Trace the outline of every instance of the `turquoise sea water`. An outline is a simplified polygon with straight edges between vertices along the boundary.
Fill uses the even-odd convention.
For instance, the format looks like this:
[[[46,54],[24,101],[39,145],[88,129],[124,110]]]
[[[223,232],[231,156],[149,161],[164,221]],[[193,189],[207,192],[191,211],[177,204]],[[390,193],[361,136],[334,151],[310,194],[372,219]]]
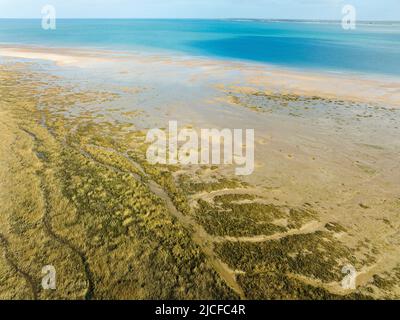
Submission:
[[[58,19],[56,30],[42,30],[40,20],[0,20],[0,44],[16,44],[61,47],[78,47],[126,51],[157,52],[166,52],[226,59],[244,60],[260,63],[267,63],[287,67],[313,69],[328,71],[348,72],[400,76],[400,23],[360,23],[356,30],[350,31],[343,30],[340,23],[308,22],[296,22],[286,21],[280,22],[253,20],[103,20],[62,20]]]

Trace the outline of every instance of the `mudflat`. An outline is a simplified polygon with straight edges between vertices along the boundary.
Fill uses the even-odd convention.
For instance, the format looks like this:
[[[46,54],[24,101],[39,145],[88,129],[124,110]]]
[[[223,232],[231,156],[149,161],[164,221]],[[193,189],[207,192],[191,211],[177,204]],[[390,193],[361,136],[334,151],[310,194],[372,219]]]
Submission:
[[[218,61],[127,55],[111,59],[106,52],[94,61],[90,53],[60,53],[30,48],[21,50],[1,48],[3,58],[0,68],[0,136],[0,248],[3,253],[0,259],[0,298],[18,299],[339,299],[398,298],[400,293],[399,172],[399,86],[395,79],[366,79],[312,74]],[[146,158],[146,131],[152,128],[165,126],[172,117],[183,126],[224,128],[228,122],[233,128],[255,128],[256,167],[253,176],[235,177],[233,168],[222,165],[151,165]],[[41,285],[42,267],[53,265],[57,273],[57,290],[44,290]],[[356,272],[356,289],[342,288],[343,267],[351,265]],[[174,83],[167,79],[171,73],[180,75]]]

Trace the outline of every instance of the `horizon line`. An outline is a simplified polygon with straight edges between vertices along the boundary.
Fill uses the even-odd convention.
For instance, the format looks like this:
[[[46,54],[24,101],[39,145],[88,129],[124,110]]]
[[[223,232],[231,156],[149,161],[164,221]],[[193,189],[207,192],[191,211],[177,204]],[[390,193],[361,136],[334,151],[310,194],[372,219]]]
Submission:
[[[214,18],[194,18],[188,17],[182,18],[148,17],[140,17],[142,18],[134,17],[64,17],[60,18],[57,18],[57,20],[227,20],[260,21],[267,21],[280,22],[284,21],[309,22],[339,22],[343,20],[337,19],[322,19],[300,18],[246,18],[236,17]],[[0,17],[0,20],[41,20],[41,17]],[[365,20],[359,19],[358,22],[400,22],[400,20],[388,20],[384,19],[380,20],[376,19],[370,20]]]

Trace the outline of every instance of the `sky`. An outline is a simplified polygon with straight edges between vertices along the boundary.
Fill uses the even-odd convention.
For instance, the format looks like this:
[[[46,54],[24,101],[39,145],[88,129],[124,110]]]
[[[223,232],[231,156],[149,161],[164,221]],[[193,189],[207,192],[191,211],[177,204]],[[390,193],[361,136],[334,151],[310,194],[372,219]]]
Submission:
[[[358,20],[400,20],[400,0],[0,0],[0,18],[41,18],[41,10],[44,5],[52,5],[56,8],[57,18],[239,18],[294,19],[318,19],[341,20],[342,16],[341,9],[346,4],[351,4],[356,8]]]

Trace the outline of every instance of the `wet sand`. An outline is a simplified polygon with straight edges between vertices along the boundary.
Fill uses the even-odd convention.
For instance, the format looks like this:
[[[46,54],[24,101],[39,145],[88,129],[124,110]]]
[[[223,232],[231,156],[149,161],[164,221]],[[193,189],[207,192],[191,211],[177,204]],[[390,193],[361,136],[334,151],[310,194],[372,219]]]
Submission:
[[[232,77],[232,84],[238,83],[243,86],[242,90],[258,88],[295,94],[310,96],[318,95],[327,98],[333,98],[361,102],[371,102],[387,104],[393,107],[400,107],[400,80],[394,77],[343,73],[291,70],[263,64],[247,63],[238,61],[234,62],[226,60],[215,60],[200,57],[174,56],[163,54],[158,55],[127,52],[115,52],[103,50],[91,50],[64,48],[48,48],[24,46],[15,47],[15,46],[0,45],[0,56],[52,61],[61,66],[68,66],[85,67],[98,64],[119,63],[123,66],[140,64],[155,65],[161,68],[166,65],[172,66],[179,70],[181,68],[192,68],[200,72],[195,72],[191,79],[194,82],[211,76],[216,77],[222,77],[226,74],[240,74],[241,81]]]
[[[143,130],[155,127],[165,128],[169,120],[177,120],[181,127],[189,125],[195,128],[254,128],[256,133],[256,169],[253,175],[242,179],[263,195],[264,201],[279,206],[298,206],[311,205],[318,213],[318,227],[334,221],[349,231],[338,236],[342,242],[354,249],[354,255],[361,258],[368,254],[374,257],[374,263],[365,264],[358,283],[365,285],[375,274],[390,273],[399,263],[400,220],[398,216],[400,205],[399,183],[400,179],[400,139],[400,79],[339,74],[321,74],[279,69],[270,66],[182,57],[150,56],[122,53],[116,56],[104,51],[90,52],[84,51],[35,48],[9,48],[2,46],[0,54],[9,64],[16,59],[26,59],[36,64],[41,61],[38,68],[58,77],[63,77],[65,82],[82,85],[86,88],[100,88],[113,91],[119,98],[104,104],[77,106],[65,112],[82,115],[89,111],[104,118],[133,124],[134,128]],[[255,235],[251,237],[230,238],[235,242],[260,242],[280,238],[276,235]],[[223,166],[218,169],[224,176],[233,177],[233,167]],[[367,241],[372,244],[370,249],[358,248]],[[297,230],[282,234],[298,234],[304,227]]]

